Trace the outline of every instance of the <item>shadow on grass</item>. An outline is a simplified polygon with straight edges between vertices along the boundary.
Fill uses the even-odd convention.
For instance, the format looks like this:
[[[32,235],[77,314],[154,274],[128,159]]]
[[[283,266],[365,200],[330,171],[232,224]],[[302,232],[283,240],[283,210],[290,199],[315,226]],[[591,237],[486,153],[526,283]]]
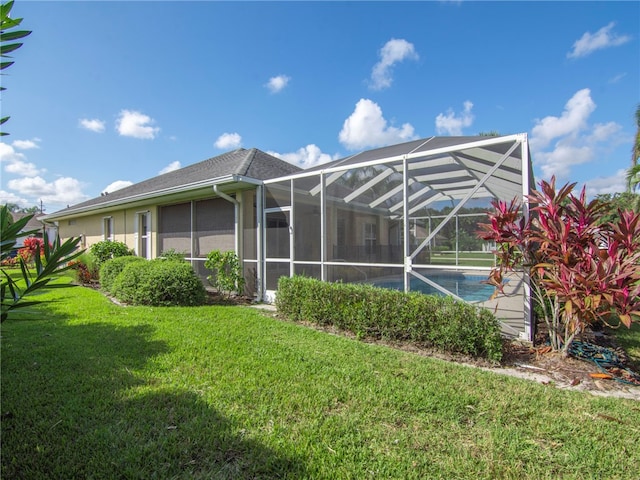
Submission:
[[[152,339],[154,328],[146,324],[123,326],[107,323],[70,325],[63,321],[63,315],[54,314],[56,321],[3,323],[2,350],[2,423],[1,478],[297,478],[305,476],[303,462],[261,445],[229,418],[206,403],[197,391],[174,390],[164,386],[159,378],[170,377],[170,367],[157,360],[170,351],[166,342]]]
[[[640,369],[640,323],[632,323],[631,329],[621,325],[616,329],[608,329],[608,332],[615,337],[617,342],[625,351],[629,357],[629,361],[636,369]]]

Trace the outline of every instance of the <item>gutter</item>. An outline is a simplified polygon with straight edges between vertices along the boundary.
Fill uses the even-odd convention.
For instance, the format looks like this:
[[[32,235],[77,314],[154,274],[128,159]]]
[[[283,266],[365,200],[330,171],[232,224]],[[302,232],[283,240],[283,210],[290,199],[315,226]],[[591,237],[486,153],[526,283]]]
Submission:
[[[245,183],[262,185],[262,181],[252,179],[238,175],[233,174],[225,176],[192,183],[141,194],[129,196],[83,207],[75,209],[71,208],[41,217],[43,221],[51,221],[54,219],[62,218],[96,210],[121,205],[138,201],[147,200],[166,195],[185,192],[210,185],[217,187],[217,185],[240,182]],[[221,196],[223,195],[215,191]]]

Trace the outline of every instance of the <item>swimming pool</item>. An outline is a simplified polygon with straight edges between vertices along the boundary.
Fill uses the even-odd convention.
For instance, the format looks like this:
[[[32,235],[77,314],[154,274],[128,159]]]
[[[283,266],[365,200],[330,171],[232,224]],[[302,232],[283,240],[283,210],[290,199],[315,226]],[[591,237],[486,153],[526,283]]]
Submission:
[[[494,292],[495,287],[480,282],[487,280],[487,276],[479,275],[469,275],[453,272],[451,273],[443,273],[424,275],[430,280],[434,282],[468,302],[482,302],[488,300]],[[425,294],[436,295],[444,295],[443,293],[416,277],[411,277],[410,284],[411,291],[418,291]],[[375,286],[399,290],[403,290],[404,284],[403,279],[390,279],[373,282]]]

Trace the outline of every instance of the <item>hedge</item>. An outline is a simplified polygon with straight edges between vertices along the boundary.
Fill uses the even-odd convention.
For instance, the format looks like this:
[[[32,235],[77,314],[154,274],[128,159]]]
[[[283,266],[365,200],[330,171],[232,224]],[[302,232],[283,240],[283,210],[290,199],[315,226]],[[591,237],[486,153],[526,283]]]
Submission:
[[[119,300],[136,305],[167,306],[192,306],[204,304],[206,296],[204,286],[193,270],[190,264],[183,261],[157,259],[149,261],[128,263],[113,282],[112,293]]]
[[[499,361],[502,356],[502,344],[500,324],[490,311],[448,297],[415,293],[408,293],[361,284],[330,283],[304,277],[296,276],[291,278],[283,277],[279,280],[276,301],[277,311],[293,321],[308,321],[320,325],[331,325],[353,333],[360,337],[408,342],[433,347],[446,352],[457,353]]]
[[[145,258],[134,256],[123,256],[117,257],[108,260],[103,263],[99,270],[100,287],[107,292],[111,292],[114,283],[119,274],[123,271],[126,266],[131,263],[142,262],[146,262]]]

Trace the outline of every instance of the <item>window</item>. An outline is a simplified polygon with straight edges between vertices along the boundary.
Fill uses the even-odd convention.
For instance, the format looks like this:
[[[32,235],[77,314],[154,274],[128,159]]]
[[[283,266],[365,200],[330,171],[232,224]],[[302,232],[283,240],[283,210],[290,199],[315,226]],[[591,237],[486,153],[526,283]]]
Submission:
[[[366,254],[370,255],[375,253],[376,249],[377,241],[377,225],[374,223],[364,223],[363,226],[364,234],[363,232],[363,237],[365,249]]]
[[[114,241],[114,237],[113,218],[111,217],[104,217],[103,220],[103,236],[104,240],[110,241]]]
[[[336,243],[338,246],[342,246],[346,245],[346,228],[345,221],[344,217],[339,217],[336,222]]]

